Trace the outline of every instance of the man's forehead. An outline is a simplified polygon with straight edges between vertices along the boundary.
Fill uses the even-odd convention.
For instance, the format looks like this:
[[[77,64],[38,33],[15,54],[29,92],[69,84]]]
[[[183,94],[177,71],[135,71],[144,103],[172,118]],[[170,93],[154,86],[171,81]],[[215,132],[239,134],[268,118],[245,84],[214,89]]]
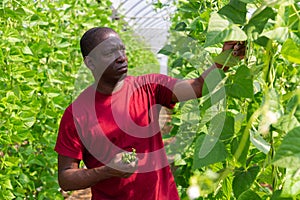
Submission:
[[[118,47],[122,45],[122,46],[124,45],[122,41],[119,37],[119,36],[113,33],[112,33],[108,35],[108,37],[101,42],[91,51],[89,55],[97,55],[97,54],[102,52],[106,50],[108,51],[113,48]]]
[[[94,52],[94,50],[98,51],[104,49],[117,46],[122,45],[123,45],[122,41],[121,40],[118,36],[114,35],[111,35],[108,37],[96,46],[93,50]]]

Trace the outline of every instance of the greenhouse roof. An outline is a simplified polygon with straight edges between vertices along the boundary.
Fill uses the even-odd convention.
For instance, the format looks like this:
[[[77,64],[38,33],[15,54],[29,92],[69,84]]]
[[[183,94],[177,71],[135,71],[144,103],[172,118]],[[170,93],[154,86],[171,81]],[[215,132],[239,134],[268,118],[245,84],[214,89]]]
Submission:
[[[164,46],[167,40],[168,35],[168,31],[171,24],[170,20],[170,16],[174,10],[172,7],[172,1],[168,0],[160,0],[161,3],[170,5],[161,9],[157,10],[154,8],[153,4],[158,2],[155,0],[147,0],[149,1],[141,0],[111,0],[116,13],[120,13],[123,17],[122,17],[135,32],[144,39],[146,43],[150,45],[152,52],[156,53]]]

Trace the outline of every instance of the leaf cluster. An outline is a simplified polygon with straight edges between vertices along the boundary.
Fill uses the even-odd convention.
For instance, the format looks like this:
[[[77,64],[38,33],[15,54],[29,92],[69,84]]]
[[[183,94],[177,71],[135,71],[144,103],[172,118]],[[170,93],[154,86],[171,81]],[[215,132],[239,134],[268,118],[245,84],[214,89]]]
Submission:
[[[299,168],[299,155],[298,142],[300,121],[299,114],[299,67],[300,31],[300,5],[295,1],[274,1],[232,0],[230,1],[180,1],[176,4],[177,10],[172,19],[173,23],[170,42],[159,52],[169,56],[170,72],[173,76],[181,78],[195,78],[214,62],[220,63],[230,67],[229,72],[225,74],[219,70],[212,71],[205,80],[205,84],[202,90],[203,96],[199,101],[192,101],[184,102],[177,106],[173,116],[172,124],[173,128],[171,134],[178,142],[166,149],[169,155],[175,154],[175,177],[182,199],[188,199],[186,191],[188,187],[198,185],[200,192],[199,199],[298,199],[300,192],[298,172]],[[230,51],[220,53],[223,41],[247,41],[247,52],[244,60],[233,59]],[[210,177],[211,170],[217,176]]]
[[[93,82],[91,74],[83,64],[79,46],[79,41],[84,31],[96,26],[109,26],[122,34],[128,47],[129,59],[132,68],[138,65],[144,65],[147,60],[150,64],[157,63],[155,58],[142,42],[133,40],[137,37],[132,35],[132,31],[127,27],[127,32],[122,30],[126,24],[122,21],[112,20],[111,1],[105,0],[100,3],[91,0],[79,1],[30,1],[26,0],[14,1],[2,0],[0,4],[0,36],[1,40],[0,57],[0,159],[0,199],[63,199],[57,180],[57,155],[54,150],[60,119],[65,109],[77,96],[82,90]]]
[[[122,155],[122,162],[126,164],[128,164],[132,162],[135,162],[137,158],[136,153],[136,149],[132,148],[132,152],[124,152]]]

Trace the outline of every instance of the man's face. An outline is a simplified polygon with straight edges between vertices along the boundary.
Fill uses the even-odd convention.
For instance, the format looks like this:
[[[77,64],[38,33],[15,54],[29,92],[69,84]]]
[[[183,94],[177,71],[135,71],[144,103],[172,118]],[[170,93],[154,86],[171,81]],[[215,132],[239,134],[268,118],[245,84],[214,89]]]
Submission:
[[[91,59],[94,66],[93,73],[95,77],[96,78],[101,79],[99,78],[110,79],[121,79],[121,78],[126,76],[128,65],[127,59],[125,51],[125,47],[123,43],[117,34],[112,33],[108,35],[106,39],[102,42],[95,48],[93,50],[89,55],[90,59]]]

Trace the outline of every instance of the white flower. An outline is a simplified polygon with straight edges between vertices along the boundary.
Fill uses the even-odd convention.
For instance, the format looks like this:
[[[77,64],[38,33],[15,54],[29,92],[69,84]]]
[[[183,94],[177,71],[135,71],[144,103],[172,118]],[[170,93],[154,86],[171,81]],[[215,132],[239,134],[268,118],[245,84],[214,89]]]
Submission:
[[[280,118],[280,112],[276,112],[270,111],[269,110],[264,113],[263,118],[260,124],[259,129],[258,131],[263,134],[267,134],[269,131],[270,125],[273,124],[277,123],[279,118]]]
[[[187,190],[187,193],[190,199],[193,200],[198,198],[199,196],[200,198],[200,191],[199,186],[195,185],[191,185]]]
[[[271,111],[267,111],[266,114],[266,118],[267,118],[269,123],[272,124],[276,123],[278,120],[278,118],[281,116],[279,114]]]

